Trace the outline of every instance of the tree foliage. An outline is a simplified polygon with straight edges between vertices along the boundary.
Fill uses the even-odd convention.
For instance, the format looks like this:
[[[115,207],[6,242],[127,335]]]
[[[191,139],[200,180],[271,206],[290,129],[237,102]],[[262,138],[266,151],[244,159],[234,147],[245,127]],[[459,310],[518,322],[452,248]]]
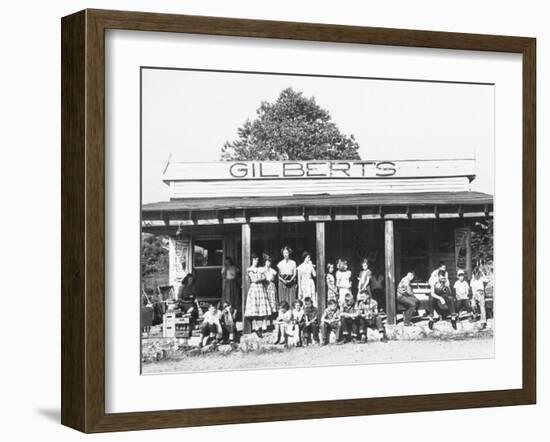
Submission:
[[[169,260],[169,254],[166,243],[167,237],[150,234],[142,234],[142,247],[141,274],[143,283],[146,288],[150,287],[152,288],[156,287],[156,283],[162,284],[166,284],[168,276]]]
[[[484,222],[476,222],[472,229],[471,245],[472,255],[472,269],[481,269],[486,274],[491,275],[493,271],[494,250],[493,243],[493,220],[491,219]]]
[[[263,102],[257,111],[257,117],[254,121],[247,120],[242,127],[238,129],[238,138],[234,141],[225,143],[222,149],[221,159],[226,161],[235,160],[259,160],[268,161],[297,160],[336,160],[340,159],[351,160],[360,159],[358,152],[359,146],[353,135],[347,136],[341,133],[328,112],[317,104],[314,97],[307,98],[300,92],[294,91],[291,87],[282,91],[275,103]]]

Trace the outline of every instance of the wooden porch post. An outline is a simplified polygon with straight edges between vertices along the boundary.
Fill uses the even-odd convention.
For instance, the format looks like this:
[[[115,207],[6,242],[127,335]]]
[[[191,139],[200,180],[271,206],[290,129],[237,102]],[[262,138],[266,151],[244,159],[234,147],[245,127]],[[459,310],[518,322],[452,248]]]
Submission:
[[[387,321],[387,325],[396,325],[396,306],[395,283],[395,273],[394,250],[394,227],[393,220],[385,220],[385,275],[386,299]]]
[[[246,320],[244,315],[245,313],[246,299],[249,287],[248,275],[246,271],[251,263],[251,229],[249,223],[242,224],[241,232],[242,242],[242,261],[241,265],[242,271],[242,309],[243,329],[243,333],[250,333],[251,329],[250,321]]]
[[[401,264],[402,253],[401,234],[401,229],[404,224],[397,221],[394,224],[394,269],[395,281],[399,281],[403,277],[402,273],[404,269],[402,269]]]
[[[325,238],[325,222],[317,222],[316,225],[316,280],[319,315],[320,315],[324,312],[326,305],[326,295],[325,272],[326,265]]]

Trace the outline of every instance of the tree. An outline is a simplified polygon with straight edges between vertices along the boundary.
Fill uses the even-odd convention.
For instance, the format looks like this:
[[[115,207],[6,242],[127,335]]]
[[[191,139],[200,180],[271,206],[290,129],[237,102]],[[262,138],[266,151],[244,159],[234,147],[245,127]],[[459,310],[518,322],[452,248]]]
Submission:
[[[359,146],[353,135],[347,136],[341,133],[327,110],[321,108],[316,102],[314,97],[309,98],[305,97],[302,92],[296,92],[291,87],[282,91],[275,103],[263,102],[257,111],[257,118],[253,121],[247,120],[242,127],[238,129],[238,139],[232,142],[226,142],[222,149],[221,159],[226,161],[237,160],[263,160],[267,161],[296,160],[356,160],[360,159],[358,152]]]
[[[167,238],[161,235],[146,234],[142,234],[142,249],[141,270],[142,282],[146,288],[150,287],[155,288],[157,283],[162,285],[167,283],[168,279],[169,255],[168,248],[166,244]]]
[[[493,264],[494,256],[493,241],[494,237],[493,232],[493,220],[491,219],[484,222],[476,222],[472,228],[471,248],[472,252],[472,268],[482,270],[487,275],[491,277],[493,273]]]

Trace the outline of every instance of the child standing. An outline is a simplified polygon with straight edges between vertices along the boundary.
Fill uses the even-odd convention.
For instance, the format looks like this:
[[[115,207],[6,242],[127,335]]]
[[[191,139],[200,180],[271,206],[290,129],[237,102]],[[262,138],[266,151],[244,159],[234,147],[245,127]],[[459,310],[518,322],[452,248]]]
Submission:
[[[486,328],[487,322],[485,302],[485,288],[488,282],[486,277],[480,269],[476,269],[476,271],[474,271],[473,278],[471,282],[472,294],[472,307],[475,313],[477,318],[479,318],[482,329]]]
[[[362,265],[362,269],[359,274],[358,278],[358,293],[368,293],[370,297],[372,295],[371,288],[371,281],[372,273],[369,267],[368,260],[363,258]]]
[[[345,298],[347,294],[351,294],[351,272],[348,268],[348,264],[346,260],[341,260],[341,258],[338,262],[338,269],[336,272],[336,284],[338,291],[339,298],[339,302],[341,307],[345,304]]]
[[[329,342],[330,332],[334,331],[336,338],[338,344],[340,340],[340,313],[338,303],[336,300],[332,299],[328,301],[328,305],[323,314],[321,318],[321,333],[322,345],[327,345]]]
[[[468,283],[465,279],[465,274],[463,270],[459,270],[457,273],[458,279],[455,283],[453,287],[455,292],[456,303],[455,307],[457,315],[460,316],[460,312],[465,309],[468,313],[472,313],[472,310],[470,298],[470,287]]]
[[[333,263],[328,263],[327,266],[326,282],[327,290],[327,300],[338,300],[339,296],[338,295],[338,289],[336,285],[336,280],[334,274],[335,267]]]

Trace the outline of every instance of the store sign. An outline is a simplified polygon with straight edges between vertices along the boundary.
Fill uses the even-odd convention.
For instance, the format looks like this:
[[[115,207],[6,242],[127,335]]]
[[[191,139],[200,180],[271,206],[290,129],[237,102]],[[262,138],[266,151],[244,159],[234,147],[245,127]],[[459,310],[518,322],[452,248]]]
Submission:
[[[397,174],[397,167],[396,163],[387,161],[285,161],[283,162],[232,162],[227,165],[230,176],[237,179],[247,179],[306,178],[348,178],[389,177]]]
[[[207,182],[224,181],[228,183],[232,181],[255,181],[260,180],[286,182],[296,180],[306,180],[318,182],[334,180],[341,181],[368,180],[379,181],[403,179],[427,178],[431,179],[464,177],[469,179],[475,177],[475,161],[470,159],[444,159],[432,160],[426,159],[412,160],[354,160],[348,161],[344,160],[278,161],[259,161],[193,162],[169,163],[163,175],[163,179],[167,184],[171,182]]]

